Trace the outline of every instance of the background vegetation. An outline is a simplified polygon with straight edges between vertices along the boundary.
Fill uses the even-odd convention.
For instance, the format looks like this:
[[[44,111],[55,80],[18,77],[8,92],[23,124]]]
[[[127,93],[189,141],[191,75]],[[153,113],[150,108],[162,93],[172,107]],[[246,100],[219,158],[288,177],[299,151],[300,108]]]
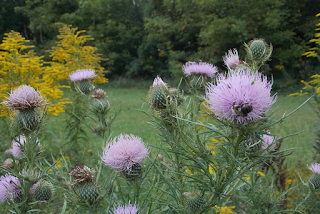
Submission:
[[[180,80],[182,63],[200,58],[204,61],[218,65],[219,68],[223,68],[222,57],[227,49],[238,48],[241,56],[245,56],[242,46],[243,41],[248,42],[254,38],[263,38],[274,45],[274,51],[271,62],[262,69],[266,74],[274,76],[275,82],[274,87],[278,90],[295,86],[303,79],[308,81],[311,75],[316,73],[318,63],[317,59],[300,56],[314,46],[307,42],[314,37],[317,20],[315,16],[319,11],[315,6],[320,4],[320,0],[258,0],[254,1],[240,0],[225,1],[221,0],[170,0],[151,0],[147,1],[117,0],[57,0],[53,1],[39,0],[26,0],[16,1],[0,0],[0,39],[8,32],[14,30],[19,32],[36,46],[36,51],[39,56],[45,54],[45,60],[51,60],[47,51],[53,46],[58,34],[58,27],[57,22],[68,24],[85,31],[95,39],[91,43],[106,60],[102,62],[102,66],[110,72],[108,76],[118,76],[130,78],[151,79],[157,75],[172,77]]]

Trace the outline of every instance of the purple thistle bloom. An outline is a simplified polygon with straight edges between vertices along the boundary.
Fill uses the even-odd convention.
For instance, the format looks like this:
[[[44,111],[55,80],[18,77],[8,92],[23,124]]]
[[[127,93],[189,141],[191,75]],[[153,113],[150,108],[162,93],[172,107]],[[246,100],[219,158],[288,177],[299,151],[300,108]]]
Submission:
[[[77,70],[73,72],[70,75],[69,73],[69,78],[71,82],[86,80],[91,79],[89,78],[93,78],[97,76],[95,71],[91,69],[80,69],[82,70]]]
[[[13,91],[11,88],[11,92],[9,96],[2,104],[13,108],[17,110],[21,110],[31,108],[40,107],[46,104],[46,100],[42,96],[39,91],[37,91],[32,87],[28,85],[21,85]]]
[[[29,192],[30,194],[34,194],[37,187],[40,186],[41,182],[42,181],[39,181],[33,185],[30,189]]]
[[[275,138],[273,136],[266,134],[265,133],[262,137],[263,142],[262,143],[262,149],[264,150],[266,149],[274,142]]]
[[[22,149],[21,147],[25,144],[26,138],[23,136],[20,137],[20,142],[18,142],[14,140],[12,142],[12,147],[8,150],[11,152],[12,156],[18,159],[22,158]]]
[[[20,147],[23,147],[26,141],[26,139],[24,135],[20,135],[20,137],[18,137],[14,140],[12,142],[11,149],[10,147],[9,151],[12,155],[14,157],[17,159],[23,158],[22,157],[22,148]],[[40,143],[39,143],[37,138],[38,145],[40,148]]]
[[[318,175],[320,175],[320,165],[318,163],[314,163],[312,164],[307,168],[309,169],[313,172]]]
[[[139,209],[138,208],[136,205],[137,204],[131,205],[130,203],[129,201],[129,203],[123,206],[122,206],[119,204],[117,208],[115,207],[114,206],[113,213],[114,214],[137,214]]]
[[[165,84],[162,79],[158,76],[154,79],[153,85],[150,87],[151,89],[157,87],[158,86],[165,85]]]
[[[229,50],[223,58],[225,65],[229,67],[230,68],[234,68],[238,66],[240,63],[241,65],[241,61],[240,61],[237,49],[232,49],[234,50]]]
[[[118,137],[113,139],[112,142],[107,145],[103,152],[102,160],[104,164],[112,168],[120,171],[131,170],[133,165],[138,164],[142,162],[144,158],[146,158],[149,153],[149,151],[140,138],[133,135],[124,135],[120,134]]]
[[[22,194],[23,191],[22,191],[20,182],[18,178],[10,175],[11,174],[6,174],[6,175],[1,177],[0,180],[0,202],[4,203],[6,200],[11,198],[11,194],[14,199],[19,198],[19,195]]]
[[[193,74],[199,75],[203,75],[213,78],[218,71],[218,69],[217,67],[205,62],[188,62],[182,67],[184,74],[185,72],[186,76]]]
[[[208,83],[206,90],[206,102],[208,103],[207,108],[220,118],[232,122],[241,123],[245,123],[258,120],[264,118],[264,115],[276,101],[276,95],[271,96],[271,91],[272,85],[267,79],[267,77],[257,72],[252,73],[250,69],[240,69],[236,71],[229,71],[228,75],[221,74],[216,78],[217,84]],[[247,111],[244,113],[238,111],[245,107]],[[235,107],[237,107],[237,111],[235,111]]]

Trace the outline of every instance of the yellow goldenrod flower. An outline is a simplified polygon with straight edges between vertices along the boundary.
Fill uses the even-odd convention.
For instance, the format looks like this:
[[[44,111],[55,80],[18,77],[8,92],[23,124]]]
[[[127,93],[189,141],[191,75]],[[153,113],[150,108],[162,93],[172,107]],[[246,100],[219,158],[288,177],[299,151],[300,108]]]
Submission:
[[[60,170],[61,168],[61,167],[65,166],[65,161],[69,161],[69,157],[65,156],[67,157],[61,158],[57,161],[57,162],[55,166],[59,168]]]
[[[245,173],[243,177],[242,178],[242,179],[246,179],[248,182],[250,180],[250,176],[246,174]]]
[[[235,214],[235,212],[233,212],[233,209],[235,209],[235,206],[230,206],[218,207],[217,204],[214,208],[216,209],[216,213],[223,214]]]

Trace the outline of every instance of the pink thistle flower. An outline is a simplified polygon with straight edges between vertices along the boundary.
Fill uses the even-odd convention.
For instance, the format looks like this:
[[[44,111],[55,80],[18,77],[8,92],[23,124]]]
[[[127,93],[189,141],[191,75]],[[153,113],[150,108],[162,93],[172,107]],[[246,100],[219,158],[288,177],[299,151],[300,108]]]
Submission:
[[[154,79],[153,85],[150,87],[152,89],[158,86],[165,85],[165,84],[162,79],[158,76]]]
[[[10,147],[9,151],[12,155],[14,157],[18,159],[22,158],[22,154],[23,150],[22,147],[25,145],[26,139],[24,135],[21,135],[14,140],[12,142],[11,149]],[[38,145],[40,148],[40,143],[39,143],[37,138]]]
[[[273,143],[275,139],[274,137],[268,134],[264,134],[262,137],[263,142],[262,143],[262,150],[264,150],[268,148]]]
[[[77,70],[73,72],[70,75],[69,73],[69,78],[71,82],[86,80],[93,78],[97,76],[95,71],[91,69],[80,69],[82,70]]]
[[[199,75],[203,75],[213,78],[218,71],[218,69],[217,67],[205,62],[187,62],[182,68],[183,72],[187,75],[186,76],[193,74]]]
[[[118,137],[113,139],[112,142],[107,145],[103,152],[102,160],[104,164],[114,169],[121,171],[131,171],[133,165],[142,163],[143,159],[147,157],[149,153],[149,151],[140,138],[133,135],[124,135],[120,134]]]
[[[308,168],[309,169],[313,172],[318,175],[320,175],[320,164],[316,163],[311,164]]]
[[[23,169],[21,170],[23,171],[19,172],[19,174],[28,180],[33,180],[39,178],[41,174],[40,172],[37,173],[33,170],[28,170]],[[33,185],[29,190],[30,195],[31,194],[34,194],[35,190],[41,183],[41,178],[39,181],[34,184]],[[23,179],[22,183],[23,181],[23,186],[25,185],[25,181]]]
[[[138,208],[136,205],[137,204],[132,205],[130,204],[130,200],[129,203],[123,206],[122,207],[119,203],[118,207],[114,207],[113,213],[116,214],[137,214],[139,209]]]
[[[208,83],[206,90],[206,101],[208,104],[206,107],[221,119],[227,120],[231,122],[242,123],[252,122],[264,118],[265,113],[267,113],[271,106],[276,102],[277,96],[275,95],[271,96],[271,90],[272,86],[270,81],[267,80],[267,77],[257,72],[252,73],[250,69],[240,69],[236,71],[229,71],[228,75],[220,74],[216,79],[216,84]]]
[[[13,108],[17,110],[29,109],[30,108],[40,107],[46,104],[46,100],[42,96],[39,91],[37,91],[32,87],[28,85],[21,85],[13,91],[11,88],[11,92],[9,96],[2,104]]]
[[[23,192],[21,188],[21,186],[20,182],[18,178],[10,175],[11,174],[6,174],[6,175],[1,177],[0,180],[0,202],[4,203],[6,200],[11,198],[10,194],[15,199],[20,197],[20,196]]]
[[[240,63],[241,65],[241,61],[240,61],[237,49],[232,49],[234,50],[229,50],[223,58],[225,65],[229,67],[230,68],[234,68],[238,66]]]

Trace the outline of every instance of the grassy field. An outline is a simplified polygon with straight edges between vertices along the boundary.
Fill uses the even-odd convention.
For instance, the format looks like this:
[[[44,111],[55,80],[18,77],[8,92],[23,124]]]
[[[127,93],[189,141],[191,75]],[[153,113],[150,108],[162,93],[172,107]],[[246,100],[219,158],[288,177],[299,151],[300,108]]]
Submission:
[[[112,127],[112,137],[118,136],[121,133],[131,133],[142,138],[144,142],[154,145],[159,145],[160,139],[157,130],[150,125],[148,116],[141,111],[148,111],[149,106],[145,101],[148,94],[148,89],[120,88],[109,88],[105,88],[108,97],[107,97],[112,107],[122,106],[122,110]],[[312,157],[314,154],[312,147],[312,145],[317,123],[317,118],[310,105],[307,103],[283,122],[275,125],[271,131],[279,138],[292,134],[300,132],[299,134],[285,139],[283,143],[283,149],[293,148],[294,150],[293,154],[286,159],[289,166],[292,166],[300,160],[305,163],[308,164],[312,162]],[[46,137],[51,148],[51,152],[57,153],[63,143],[63,128],[64,115],[62,114],[57,117],[51,117],[47,125],[47,133]],[[287,114],[295,109],[307,99],[307,97],[293,97],[279,96],[277,101],[272,108],[271,111],[277,108],[275,118],[281,118],[283,114]],[[84,150],[94,150],[97,156],[101,155],[103,143],[94,133],[88,132],[89,141]],[[157,152],[153,152],[154,156]]]

